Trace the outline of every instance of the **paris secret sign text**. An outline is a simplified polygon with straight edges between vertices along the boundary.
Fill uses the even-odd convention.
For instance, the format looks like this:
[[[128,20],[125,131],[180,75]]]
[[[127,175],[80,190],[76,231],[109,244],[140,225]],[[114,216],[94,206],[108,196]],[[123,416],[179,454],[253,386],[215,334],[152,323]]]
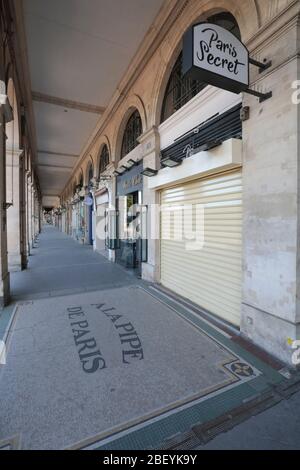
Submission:
[[[239,93],[249,88],[249,52],[243,43],[230,32],[220,26],[207,23],[202,23],[193,26],[184,36],[183,45],[183,73],[189,75],[193,78],[215,86],[235,93]]]

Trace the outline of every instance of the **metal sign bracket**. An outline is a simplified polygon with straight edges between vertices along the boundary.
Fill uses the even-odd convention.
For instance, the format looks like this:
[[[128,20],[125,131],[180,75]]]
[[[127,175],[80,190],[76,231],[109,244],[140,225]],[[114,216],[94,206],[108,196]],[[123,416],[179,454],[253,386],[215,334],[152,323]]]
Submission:
[[[265,70],[269,69],[272,65],[272,61],[267,61],[265,58],[264,62],[261,62],[256,60],[252,58],[249,58],[249,63],[259,68],[259,73],[263,73]]]
[[[266,58],[263,63],[252,58],[249,58],[249,63],[259,68],[259,73],[262,73],[268,69],[272,66],[272,62],[271,60],[267,61]],[[266,93],[262,93],[251,89],[249,88],[244,92],[250,94],[259,98],[259,102],[261,103],[271,98],[273,95],[272,91]]]
[[[272,91],[266,93],[262,93],[255,90],[249,89],[248,89],[244,91],[244,92],[254,96],[258,98],[259,98],[259,102],[261,103],[271,98],[273,95]]]

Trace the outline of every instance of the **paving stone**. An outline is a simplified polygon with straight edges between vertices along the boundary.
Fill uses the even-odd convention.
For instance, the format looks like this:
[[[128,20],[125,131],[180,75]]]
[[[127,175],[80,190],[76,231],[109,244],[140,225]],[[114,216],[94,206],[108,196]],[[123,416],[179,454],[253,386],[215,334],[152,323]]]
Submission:
[[[12,273],[11,280],[13,296],[24,301],[19,304],[8,345],[7,364],[0,369],[0,442],[6,442],[12,436],[17,436],[23,449],[58,449],[94,441],[103,437],[200,397],[204,399],[224,390],[229,393],[226,404],[239,403],[241,393],[229,389],[243,383],[245,392],[250,393],[265,389],[263,380],[252,388],[251,384],[260,372],[253,367],[254,377],[241,377],[233,373],[232,364],[243,361],[229,348],[215,341],[159,300],[139,287],[147,285],[121,267],[108,262],[104,257],[94,253],[90,247],[81,245],[49,226],[40,236],[39,245],[33,252],[28,270],[20,273]],[[213,412],[221,412],[225,401],[217,397],[214,410],[203,402],[202,412],[188,409],[170,417],[153,436],[142,432],[150,447],[160,435],[162,441],[168,432],[171,437],[178,422],[184,430],[192,420],[208,419]],[[142,446],[137,434],[129,434],[120,447],[137,445]]]
[[[3,369],[0,382],[0,418],[3,424],[0,431],[0,440],[12,434],[21,434],[23,448],[62,448],[93,434],[103,433],[114,427],[119,427],[152,416],[186,401],[202,396],[236,381],[236,377],[222,364],[237,360],[232,354],[226,351],[205,335],[198,331],[168,308],[142,290],[125,287],[121,288],[34,301],[31,305],[19,305],[13,332],[8,349],[7,364]],[[95,339],[95,348],[83,351],[88,354],[100,349],[106,367],[87,374],[80,359],[81,344],[75,345],[75,335],[83,335],[83,339]],[[41,434],[34,431],[38,428],[42,429]],[[70,434],[70,421],[73,429]]]

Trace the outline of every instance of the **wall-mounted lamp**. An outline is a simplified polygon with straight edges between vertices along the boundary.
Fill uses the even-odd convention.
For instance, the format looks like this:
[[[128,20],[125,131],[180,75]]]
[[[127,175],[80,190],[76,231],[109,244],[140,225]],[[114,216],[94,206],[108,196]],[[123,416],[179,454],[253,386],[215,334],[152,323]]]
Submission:
[[[126,171],[130,169],[130,168],[132,168],[125,165],[121,165],[120,167],[122,170],[123,168],[125,172]]]
[[[169,167],[171,168],[176,167],[182,164],[182,160],[177,160],[173,157],[168,157],[161,162],[163,166]]]
[[[131,167],[135,166],[139,164],[139,162],[132,159],[130,159],[126,162],[127,166],[129,163],[129,168],[133,168]]]
[[[124,174],[122,173],[125,173],[125,171],[120,169],[122,168],[121,167],[119,168],[112,173],[116,176],[120,176]]]
[[[151,168],[148,167],[144,169],[141,173],[143,175],[149,177],[155,176],[158,172],[158,170],[155,170]]]
[[[216,140],[212,141],[209,141],[202,145],[198,147],[193,150],[193,153],[199,153],[197,152],[207,151],[211,150],[216,147],[222,145],[222,141]]]

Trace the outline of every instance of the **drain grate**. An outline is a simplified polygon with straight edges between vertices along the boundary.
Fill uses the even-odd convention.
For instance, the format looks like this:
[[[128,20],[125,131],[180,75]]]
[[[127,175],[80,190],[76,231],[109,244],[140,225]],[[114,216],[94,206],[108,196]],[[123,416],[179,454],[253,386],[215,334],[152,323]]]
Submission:
[[[196,447],[200,445],[201,445],[201,443],[196,435],[191,431],[181,434],[177,434],[172,437],[171,437],[164,442],[162,446],[160,446],[158,450],[192,450]]]
[[[300,390],[300,379],[299,374],[297,374],[289,380],[283,382],[275,387],[275,390],[278,395],[283,398],[287,399]]]
[[[207,443],[221,433],[226,432],[245,421],[251,417],[265,410],[283,400],[271,390],[260,395],[257,395],[233,410],[205,423],[203,423],[193,426],[189,432],[184,434],[179,434],[164,442],[160,449],[163,450],[191,450]]]

